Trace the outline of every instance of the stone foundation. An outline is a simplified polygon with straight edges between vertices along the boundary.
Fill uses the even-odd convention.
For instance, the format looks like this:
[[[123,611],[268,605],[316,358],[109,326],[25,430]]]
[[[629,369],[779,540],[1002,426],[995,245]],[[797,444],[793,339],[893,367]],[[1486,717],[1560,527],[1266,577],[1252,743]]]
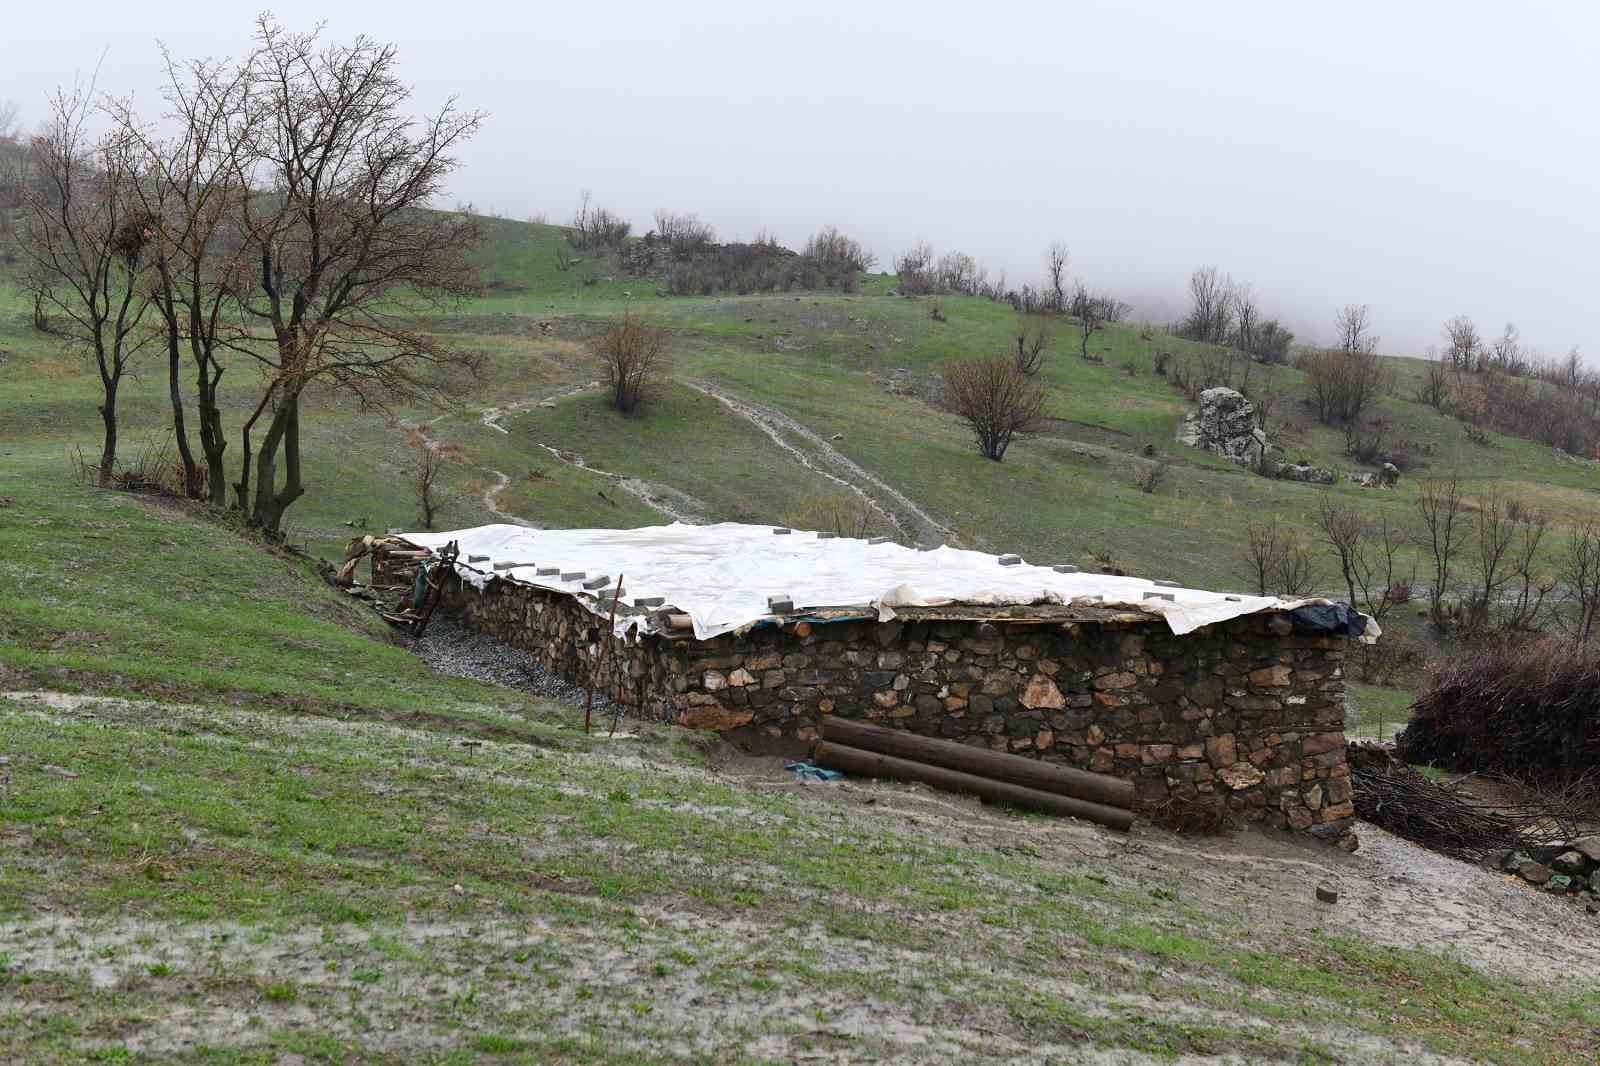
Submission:
[[[1287,613],[1257,614],[1175,637],[1161,619],[1128,611],[1085,622],[1018,617],[1016,608],[989,619],[940,617],[950,612],[911,611],[896,621],[845,620],[774,625],[700,642],[686,636],[630,633],[613,641],[604,667],[597,667],[605,622],[572,596],[497,580],[481,592],[452,580],[442,606],[468,625],[536,655],[554,674],[603,692],[643,718],[717,730],[738,744],[802,751],[825,714],[851,717],[1132,779],[1140,812],[1157,818],[1226,815],[1315,834],[1346,847],[1356,845],[1343,723],[1345,637],[1296,631]]]

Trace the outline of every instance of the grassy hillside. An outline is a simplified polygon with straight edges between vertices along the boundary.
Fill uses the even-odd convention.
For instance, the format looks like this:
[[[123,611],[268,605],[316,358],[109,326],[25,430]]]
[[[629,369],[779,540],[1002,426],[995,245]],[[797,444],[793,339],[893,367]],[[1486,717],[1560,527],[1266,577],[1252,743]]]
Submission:
[[[340,402],[314,401],[306,419],[308,495],[288,513],[290,538],[333,557],[352,534],[417,523],[408,476],[407,428],[426,421],[432,435],[458,444],[463,460],[449,469],[442,528],[509,519],[556,526],[648,524],[673,518],[784,522],[801,500],[854,487],[900,519],[894,532],[908,540],[952,540],[1040,560],[1116,565],[1131,572],[1218,588],[1245,588],[1249,576],[1240,548],[1248,520],[1271,513],[1305,526],[1325,491],[1417,531],[1416,477],[1457,471],[1473,493],[1502,492],[1553,514],[1548,557],[1568,524],[1596,514],[1600,477],[1593,467],[1558,462],[1542,445],[1491,435],[1489,445],[1472,444],[1453,420],[1398,394],[1384,399],[1381,412],[1421,465],[1392,492],[1269,481],[1174,441],[1188,403],[1156,368],[1158,352],[1184,360],[1197,346],[1133,325],[1111,325],[1091,338],[1092,363],[1078,358],[1075,328],[1063,323],[1043,370],[1051,422],[1045,434],[1017,443],[999,465],[980,458],[958,420],[934,406],[940,365],[952,358],[1005,350],[1014,320],[1009,308],[974,298],[889,297],[894,279],[875,275],[854,295],[815,293],[689,298],[661,297],[653,280],[609,276],[600,257],[559,269],[556,228],[491,219],[481,256],[486,294],[432,321],[431,328],[485,357],[483,376],[464,385],[453,410],[362,412]],[[7,428],[0,458],[47,480],[66,478],[68,448],[94,446],[97,382],[84,364],[28,327],[21,299],[6,290],[0,307],[0,420]],[[600,375],[586,343],[606,319],[630,307],[647,310],[672,330],[672,375],[640,418],[618,417],[588,385]],[[1310,417],[1299,372],[1279,367],[1274,437],[1294,459],[1348,469],[1341,435]],[[152,365],[125,390],[125,449],[165,434],[164,376]],[[231,430],[255,395],[250,369],[236,365],[225,380]],[[1138,490],[1138,475],[1163,460],[1170,472],[1153,494]],[[1399,629],[1415,629],[1415,618],[1395,617]],[[1325,560],[1324,587],[1338,589]]]
[[[94,448],[96,383],[84,365],[27,326],[20,300],[8,292],[0,311],[0,1060],[34,1062],[784,1062],[813,1057],[902,1061],[1199,1058],[1306,1063],[1447,1058],[1554,1064],[1593,1058],[1600,1023],[1582,940],[1534,937],[1520,912],[1478,937],[1429,916],[1488,913],[1470,869],[1408,892],[1388,865],[1262,834],[1200,845],[1147,829],[1130,838],[897,786],[802,786],[769,762],[749,765],[694,734],[628,725],[615,741],[583,736],[575,709],[432,673],[296,556],[270,553],[221,523],[174,504],[98,491],[76,482],[67,452]],[[944,300],[945,324],[874,278],[863,294],[665,300],[649,286],[554,269],[554,230],[497,222],[484,256],[492,293],[433,325],[486,355],[486,370],[454,410],[373,414],[322,401],[306,415],[310,495],[291,511],[291,538],[333,555],[357,532],[413,523],[404,438],[417,423],[462,447],[443,524],[483,523],[499,513],[553,525],[649,523],[680,510],[702,519],[776,520],[802,498],[853,484],[902,518],[907,537],[941,535],[1054,560],[1108,554],[1133,571],[1226,587],[1244,580],[1233,546],[1249,515],[1311,509],[1315,490],[1259,479],[1171,442],[1185,405],[1149,363],[1172,340],[1117,326],[1094,338],[1105,365],[1079,362],[1062,337],[1045,372],[1055,423],[997,465],[979,459],[954,421],[922,400],[942,359],[1003,346],[1010,313],[978,300]],[[583,339],[629,303],[650,308],[674,331],[674,374],[642,418],[622,420],[582,388],[597,375]],[[1592,487],[1521,443],[1501,440],[1478,475],[1581,512]],[[151,366],[126,390],[127,447],[160,435],[165,423],[163,376]],[[1469,460],[1432,413],[1396,402],[1395,417],[1441,441],[1434,464]],[[1172,476],[1152,495],[1133,487],[1146,444],[1174,458]],[[1391,731],[1404,694],[1362,688],[1365,724]],[[1306,916],[1312,880],[1337,882],[1347,902]],[[1334,455],[1333,435],[1307,423],[1294,442],[1314,458]],[[245,368],[229,376],[230,428],[252,393]],[[1411,507],[1407,486],[1389,495],[1336,489],[1367,506]]]

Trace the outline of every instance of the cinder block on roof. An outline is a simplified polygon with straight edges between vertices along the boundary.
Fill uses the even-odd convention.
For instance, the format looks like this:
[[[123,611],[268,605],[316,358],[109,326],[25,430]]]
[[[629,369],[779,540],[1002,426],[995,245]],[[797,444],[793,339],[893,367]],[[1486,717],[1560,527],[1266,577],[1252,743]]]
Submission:
[[[583,582],[583,588],[591,590],[605,588],[610,582],[609,576],[602,575],[595,578],[587,580]]]

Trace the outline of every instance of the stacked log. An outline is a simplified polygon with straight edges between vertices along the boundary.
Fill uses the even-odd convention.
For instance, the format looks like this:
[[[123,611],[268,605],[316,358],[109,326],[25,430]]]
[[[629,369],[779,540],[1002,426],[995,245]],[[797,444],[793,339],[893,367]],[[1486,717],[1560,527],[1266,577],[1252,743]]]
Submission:
[[[1081,818],[1124,831],[1132,827],[1133,783],[1113,777],[846,719],[827,717],[821,723],[822,738],[813,747],[812,759],[817,765],[858,776],[921,782],[937,788],[1052,814]]]

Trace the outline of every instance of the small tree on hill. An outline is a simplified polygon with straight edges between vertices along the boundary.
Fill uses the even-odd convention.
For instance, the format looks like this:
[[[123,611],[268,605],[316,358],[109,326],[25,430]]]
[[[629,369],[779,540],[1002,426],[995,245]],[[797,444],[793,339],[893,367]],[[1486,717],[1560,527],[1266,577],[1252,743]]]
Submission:
[[[1018,370],[1030,377],[1038,373],[1042,367],[1045,354],[1053,339],[1053,329],[1049,317],[1039,314],[1020,314],[1015,325],[1015,359]]]
[[[666,331],[637,312],[628,311],[621,318],[610,323],[594,344],[595,353],[602,363],[613,408],[623,414],[631,414],[638,410],[656,379],[667,368]]]
[[[456,444],[431,438],[424,429],[410,433],[408,444],[413,450],[410,473],[420,519],[425,530],[432,530],[437,513],[449,499],[440,482],[446,465],[460,461],[461,452]]]
[[[1014,438],[1036,430],[1042,422],[1045,388],[1019,369],[1014,358],[995,356],[987,358],[946,364],[943,372],[944,402],[969,425],[984,456],[997,462],[1001,460]]]
[[[32,139],[28,154],[29,180],[23,183],[24,226],[24,285],[33,298],[35,320],[66,336],[94,359],[102,387],[100,410],[104,437],[98,469],[99,484],[111,484],[118,446],[118,400],[121,383],[150,334],[140,328],[149,306],[147,252],[154,226],[139,204],[133,188],[141,179],[137,147],[117,130],[93,140],[85,129],[92,107],[92,89],[56,94],[44,130]]]

